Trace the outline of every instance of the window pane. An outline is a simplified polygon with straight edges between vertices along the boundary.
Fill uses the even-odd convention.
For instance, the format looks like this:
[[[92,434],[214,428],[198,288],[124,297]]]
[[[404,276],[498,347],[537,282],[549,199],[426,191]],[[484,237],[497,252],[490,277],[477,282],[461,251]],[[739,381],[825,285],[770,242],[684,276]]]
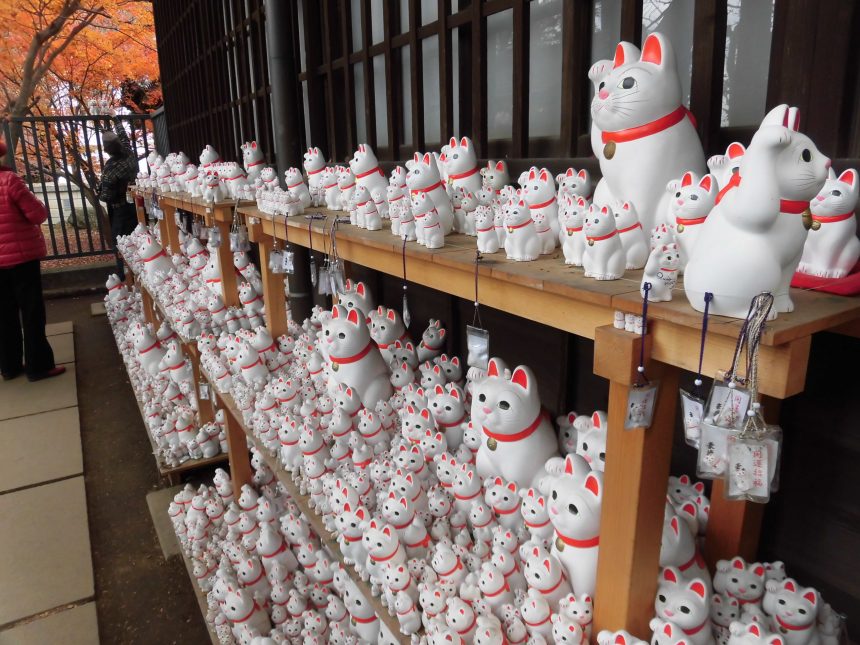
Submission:
[[[438,3],[432,0],[423,0],[420,2],[421,8],[421,24],[425,25],[435,21],[438,16]]]
[[[363,143],[367,142],[365,97],[363,67],[362,63],[353,64],[355,102],[356,132],[357,144]]]
[[[299,0],[298,5],[298,26],[299,38],[300,60],[300,71],[306,71],[306,58],[304,36],[304,23],[303,8],[304,0]]]
[[[412,145],[412,102],[410,49],[407,45],[400,49],[401,55],[401,73],[402,103],[402,121],[403,127],[401,136],[401,140],[404,145]],[[395,151],[395,157],[399,156],[398,151]]]
[[[371,5],[371,15],[372,41],[374,44],[380,42],[384,39],[383,1],[384,0],[372,0]]]
[[[310,118],[308,96],[308,85],[307,81],[302,81],[302,88],[304,111],[305,139],[308,147],[309,147],[315,144],[311,139]]]
[[[408,0],[400,0],[399,10],[400,18],[400,33],[405,33],[409,31],[409,4]]]
[[[658,31],[665,35],[669,40],[674,48],[677,64],[677,68],[682,88],[682,100],[684,104],[689,105],[690,97],[690,86],[692,70],[692,49],[694,9],[695,3],[684,0],[643,0],[643,40],[648,34]]]
[[[721,126],[740,126],[757,125],[764,116],[773,22],[774,2],[765,0],[729,0],[728,9]]]
[[[384,56],[378,55],[372,60],[375,101],[375,120],[376,128],[377,146],[383,147],[387,146],[389,142],[387,116],[387,104],[385,70]]]
[[[422,40],[423,97],[424,119],[424,135],[425,143],[428,147],[441,141],[440,126],[440,90],[439,67],[439,49],[438,36],[433,36]]]
[[[350,9],[352,33],[352,50],[357,51],[363,49],[363,44],[361,28],[361,0],[351,0],[351,5]]]
[[[591,63],[599,60],[612,58],[617,44],[620,40],[620,25],[622,0],[594,0],[592,9],[593,23],[591,50]]]
[[[561,113],[562,29],[561,15],[562,11],[562,0],[537,0],[530,5],[529,100],[529,136],[556,136],[560,135]]]
[[[513,16],[511,9],[487,17],[487,102],[488,140],[511,139],[512,135],[512,77],[513,55],[512,47],[513,27]]]

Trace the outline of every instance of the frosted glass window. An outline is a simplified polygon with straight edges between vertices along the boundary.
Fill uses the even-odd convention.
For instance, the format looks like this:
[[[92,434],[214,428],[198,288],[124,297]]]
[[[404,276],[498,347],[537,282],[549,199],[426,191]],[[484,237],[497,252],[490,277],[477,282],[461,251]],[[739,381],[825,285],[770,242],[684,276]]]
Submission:
[[[306,57],[304,37],[304,21],[303,10],[304,0],[299,0],[298,5],[298,28],[300,56],[300,71],[306,71]]]
[[[400,18],[400,33],[404,33],[409,31],[409,0],[400,0],[399,10]]]
[[[529,78],[529,136],[553,137],[560,135],[561,115],[562,32],[562,0],[537,0],[530,3]]]
[[[440,126],[440,90],[439,67],[439,48],[438,35],[422,40],[423,97],[424,119],[424,138],[426,144],[439,143],[441,139]]]
[[[387,100],[386,89],[384,56],[378,55],[372,59],[374,87],[375,105],[376,141],[378,146],[383,147],[387,146],[389,142],[387,116]]]
[[[412,106],[411,71],[410,50],[407,45],[400,49],[401,55],[401,77],[402,99],[401,103],[403,112],[402,117],[403,128],[402,129],[401,140],[404,145],[412,145]]]
[[[594,0],[592,9],[593,21],[591,51],[591,63],[604,59],[611,59],[614,55],[615,48],[620,40],[620,25],[622,0]]]
[[[423,0],[419,3],[421,6],[421,25],[425,25],[436,21],[438,16],[438,3],[432,0]]]
[[[381,42],[384,38],[383,4],[383,0],[371,0],[371,18],[372,40],[373,44]]]
[[[721,120],[721,126],[741,126],[758,125],[764,116],[773,25],[774,0],[729,0],[728,8]]]
[[[682,100],[685,105],[689,105],[692,67],[693,25],[695,3],[685,0],[643,0],[643,40],[648,34],[658,31],[668,38],[674,48],[679,76],[682,88]]]
[[[352,50],[357,51],[363,49],[363,43],[361,27],[361,0],[351,0],[350,14],[351,18],[352,44]]]
[[[355,104],[356,130],[356,144],[367,143],[365,95],[365,86],[363,70],[363,64],[359,63],[353,65],[354,82]]]
[[[309,112],[308,87],[307,81],[302,81],[302,88],[304,111],[305,139],[308,148],[315,144],[311,139],[310,116]]]
[[[512,115],[513,15],[511,9],[487,17],[487,126],[489,140],[512,139]]]

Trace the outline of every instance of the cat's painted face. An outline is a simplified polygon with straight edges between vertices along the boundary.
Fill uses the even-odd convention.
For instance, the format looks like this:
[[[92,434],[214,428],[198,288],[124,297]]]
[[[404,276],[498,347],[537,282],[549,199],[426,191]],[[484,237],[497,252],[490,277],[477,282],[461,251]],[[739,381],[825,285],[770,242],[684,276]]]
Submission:
[[[710,616],[712,621],[716,624],[723,627],[728,627],[732,621],[738,620],[740,613],[739,603],[737,599],[715,593],[711,601],[711,607]]]
[[[529,171],[525,178],[525,182],[522,189],[524,196],[530,204],[546,201],[556,194],[555,183],[551,175],[548,170],[544,168],[539,171],[533,169]]]
[[[587,236],[600,236],[608,233],[616,228],[614,214],[611,208],[607,206],[599,207],[593,203],[584,218],[583,225],[584,231]]]
[[[472,404],[472,419],[498,433],[511,434],[518,432],[527,427],[534,421],[540,410],[540,405],[535,378],[530,369],[524,366],[516,368],[509,379],[505,378],[495,360],[491,359],[487,378],[476,386]]]
[[[819,607],[819,600],[817,591],[812,588],[800,588],[794,580],[788,579],[780,584],[779,590],[775,593],[774,612],[776,617],[781,621],[791,626],[798,627],[806,626],[815,623]]]
[[[548,479],[550,488],[546,500],[550,522],[563,535],[578,539],[590,539],[599,533],[603,481],[601,473],[591,471],[581,458],[570,454],[566,458],[562,474]]]
[[[589,465],[592,469],[602,471],[605,469],[606,452],[606,434],[605,430],[599,429],[590,429],[579,434],[576,454],[582,457]]]
[[[417,189],[431,186],[440,180],[438,169],[434,158],[430,153],[426,153],[422,156],[416,152],[412,161],[407,164],[408,170],[406,177],[406,182],[410,189]]]
[[[662,572],[655,601],[655,611],[661,619],[673,622],[683,629],[689,629],[696,628],[708,619],[710,611],[707,587],[703,581],[699,579],[688,581],[682,579],[679,570],[673,567],[668,567]]]
[[[858,199],[858,172],[853,169],[846,170],[837,178],[831,168],[828,178],[823,187],[811,202],[811,211],[813,215],[830,216],[854,212]]]
[[[602,131],[615,131],[638,126],[653,121],[670,113],[681,105],[681,86],[676,69],[675,53],[670,43],[662,34],[654,33],[646,38],[639,59],[627,60],[630,50],[619,45],[616,50],[613,66],[597,83],[595,96],[592,102],[591,111],[595,125]]]
[[[638,215],[633,205],[628,202],[623,202],[614,209],[614,214],[616,226],[619,229],[624,229],[635,225],[638,221]]]
[[[523,223],[531,219],[531,216],[529,208],[521,198],[520,200],[509,202],[503,209],[503,220],[506,225],[513,225]]]
[[[500,190],[508,181],[508,174],[506,165],[504,161],[500,161],[494,162],[490,159],[487,166],[481,172],[485,183],[494,190]]]
[[[473,144],[468,137],[464,137],[458,140],[452,137],[449,143],[448,148],[444,153],[443,163],[448,173],[458,173],[470,170],[476,167],[476,158]]]
[[[324,324],[322,333],[327,352],[336,356],[349,356],[363,349],[367,344],[370,338],[363,316],[358,309],[353,308],[349,309],[339,304],[334,307],[331,319]]]
[[[317,146],[309,149],[303,156],[304,162],[304,167],[308,170],[315,170],[319,168],[325,163],[320,150]]]

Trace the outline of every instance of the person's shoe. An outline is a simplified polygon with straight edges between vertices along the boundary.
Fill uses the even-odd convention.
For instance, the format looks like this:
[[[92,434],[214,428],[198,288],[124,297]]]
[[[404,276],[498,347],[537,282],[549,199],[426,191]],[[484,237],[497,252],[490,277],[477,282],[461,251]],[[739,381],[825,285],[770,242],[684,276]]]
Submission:
[[[45,372],[37,374],[32,375],[28,375],[28,380],[32,382],[42,380],[48,378],[54,377],[62,374],[66,372],[65,366],[56,366],[53,368]]]
[[[11,372],[6,372],[2,373],[2,379],[5,381],[13,380],[19,376],[23,373],[23,368],[19,368],[18,370]]]

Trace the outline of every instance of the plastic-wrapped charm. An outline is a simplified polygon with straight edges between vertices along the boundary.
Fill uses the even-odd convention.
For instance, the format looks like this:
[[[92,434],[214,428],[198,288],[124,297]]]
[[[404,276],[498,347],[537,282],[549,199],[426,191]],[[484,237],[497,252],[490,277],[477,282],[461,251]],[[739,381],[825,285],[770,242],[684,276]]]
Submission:
[[[197,238],[201,237],[203,227],[199,220],[192,220],[191,231],[192,235]]]
[[[220,229],[214,226],[209,229],[208,240],[208,245],[213,248],[219,248],[221,245],[221,236]]]
[[[781,431],[777,426],[772,426],[758,436],[748,436],[740,434],[733,434],[729,436],[727,445],[726,498],[734,500],[744,500],[762,503],[768,502],[773,485],[776,481],[781,439]]]
[[[271,272],[277,274],[284,273],[283,260],[283,252],[279,249],[272,249],[269,253],[269,258],[268,267]]]
[[[701,432],[696,470],[698,478],[714,479],[722,477],[726,471],[727,459],[727,445],[729,435],[736,432],[727,428],[713,424],[709,418],[704,418],[701,424]]]
[[[209,384],[204,382],[198,383],[199,398],[202,400],[210,400],[210,395]]]
[[[311,282],[313,287],[317,286],[318,279],[316,262],[313,253],[310,253],[309,268]]]
[[[714,382],[705,409],[705,417],[709,418],[713,424],[721,427],[740,430],[746,419],[746,414],[749,407],[751,398],[749,390],[738,381],[734,379],[724,380],[717,378]]]
[[[639,428],[646,429],[651,426],[659,388],[659,381],[651,381],[644,384],[635,386],[631,388],[628,395],[627,410],[624,426],[626,430],[631,430]]]
[[[701,426],[705,403],[703,399],[681,388],[680,393],[680,399],[685,438],[686,443],[692,447],[698,448],[701,434]]]
[[[474,367],[483,370],[488,370],[490,336],[488,331],[480,327],[472,325],[467,325],[466,330],[468,355],[467,356],[467,363],[470,367]]]
[[[288,248],[283,251],[282,258],[282,272],[291,275],[295,273],[295,253]]]

